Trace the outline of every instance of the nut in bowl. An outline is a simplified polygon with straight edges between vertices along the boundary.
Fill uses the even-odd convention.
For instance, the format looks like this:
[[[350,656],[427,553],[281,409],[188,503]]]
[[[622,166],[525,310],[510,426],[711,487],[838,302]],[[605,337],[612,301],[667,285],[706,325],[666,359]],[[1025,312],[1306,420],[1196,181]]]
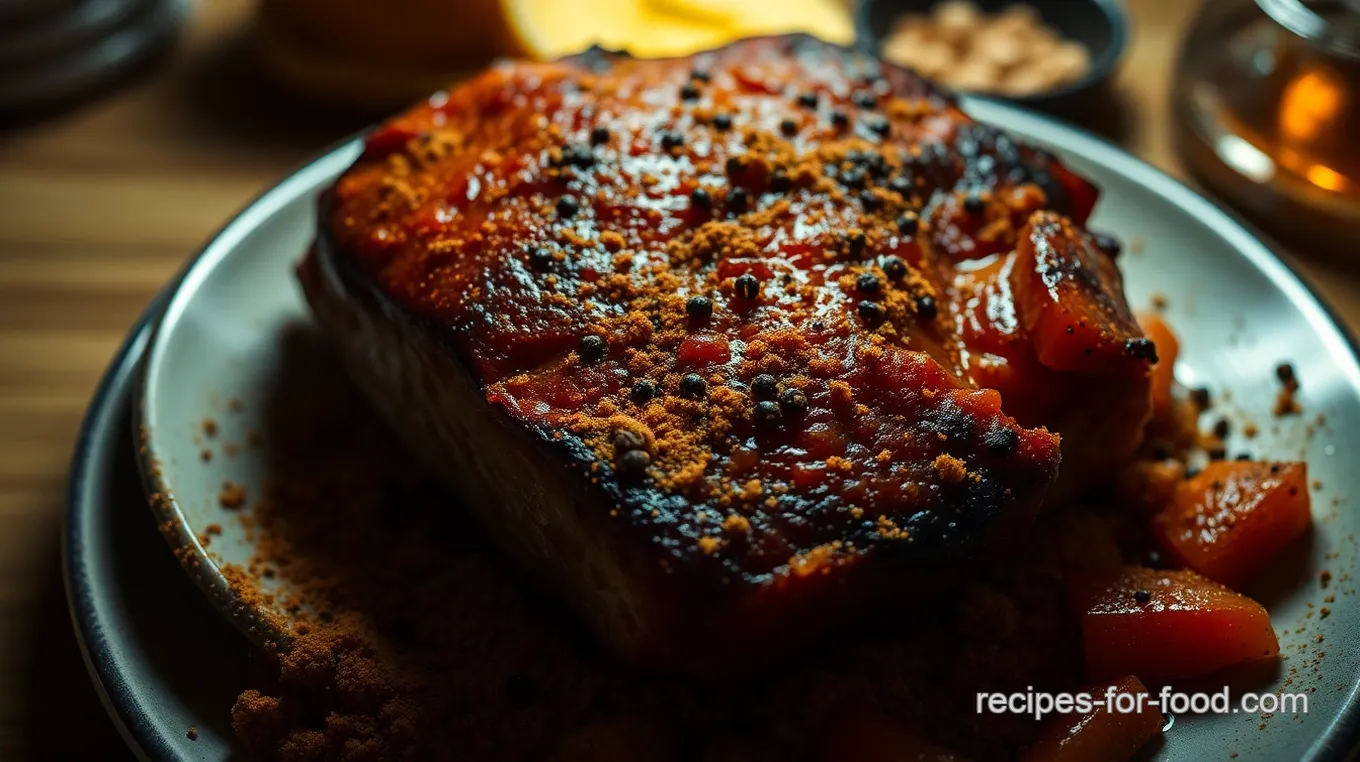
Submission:
[[[1012,0],[865,0],[859,8],[858,29],[861,39],[872,45],[887,60],[916,70],[940,84],[962,92],[1002,98],[1052,111],[1070,110],[1109,80],[1124,50],[1127,24],[1120,8],[1111,0],[1049,0],[1045,2],[1018,2]]]

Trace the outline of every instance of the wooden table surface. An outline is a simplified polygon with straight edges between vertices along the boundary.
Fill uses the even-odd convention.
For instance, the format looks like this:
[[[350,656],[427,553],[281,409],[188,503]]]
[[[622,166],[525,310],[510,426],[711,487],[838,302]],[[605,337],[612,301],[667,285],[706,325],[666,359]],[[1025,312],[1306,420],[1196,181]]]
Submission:
[[[155,291],[244,203],[324,145],[362,126],[368,118],[308,105],[277,91],[255,71],[249,53],[248,0],[203,0],[178,48],[139,78],[90,103],[26,124],[0,126],[0,759],[125,759],[129,756],[98,703],[71,635],[59,565],[59,546],[67,466],[75,433],[94,385],[116,347]],[[1176,46],[1197,3],[1182,0],[1129,0],[1134,27],[1133,45],[1117,81],[1122,108],[1116,137],[1136,153],[1177,175],[1182,174],[1169,142],[1168,93]],[[1316,261],[1303,268],[1352,326],[1360,326],[1360,276]]]

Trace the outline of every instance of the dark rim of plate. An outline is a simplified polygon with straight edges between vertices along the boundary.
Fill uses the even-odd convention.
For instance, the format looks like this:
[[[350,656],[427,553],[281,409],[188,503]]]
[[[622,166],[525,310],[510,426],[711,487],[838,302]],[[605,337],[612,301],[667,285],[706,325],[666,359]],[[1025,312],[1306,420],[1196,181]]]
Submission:
[[[90,578],[97,572],[84,540],[93,513],[103,508],[86,499],[86,494],[98,489],[89,483],[97,478],[97,460],[125,433],[118,430],[120,399],[130,395],[134,376],[145,354],[152,322],[164,301],[163,294],[157,297],[136,322],[103,375],[83,419],[72,457],[67,489],[67,502],[61,551],[64,582],[69,611],[82,657],[101,701],[123,739],[139,759],[174,760],[174,752],[159,733],[148,708],[139,704],[129,686],[134,678],[127,672],[127,665],[117,663],[107,643],[119,636],[98,619]]]

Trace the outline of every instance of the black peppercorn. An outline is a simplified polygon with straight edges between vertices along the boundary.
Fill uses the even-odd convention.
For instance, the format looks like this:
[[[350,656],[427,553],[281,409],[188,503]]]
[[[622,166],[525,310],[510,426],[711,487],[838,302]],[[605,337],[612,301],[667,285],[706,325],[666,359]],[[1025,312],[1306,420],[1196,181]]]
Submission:
[[[706,319],[712,316],[713,306],[711,301],[707,296],[697,295],[690,298],[686,303],[686,312],[689,317],[696,319]]]
[[[794,136],[798,131],[798,125],[791,117],[781,120],[780,127],[781,132],[786,136]]]
[[[859,302],[857,307],[857,311],[861,318],[869,322],[880,322],[884,317],[884,311],[881,305],[872,301],[866,300]]]
[[[662,133],[661,140],[661,145],[662,149],[668,151],[682,147],[684,144],[684,137],[681,133],[672,131],[667,131]]]
[[[553,253],[549,250],[541,247],[537,247],[529,251],[529,258],[532,264],[537,267],[544,268],[552,264],[554,260]]]
[[[867,245],[867,236],[861,231],[853,231],[847,238],[848,253],[852,256],[858,256],[863,253]]]
[[[856,280],[856,288],[860,291],[867,293],[877,293],[881,287],[881,283],[878,277],[874,273],[866,272],[859,275]]]
[[[580,210],[577,201],[572,196],[561,196],[556,203],[556,210],[559,217],[564,218],[571,218]]]
[[[1127,339],[1124,347],[1126,355],[1132,358],[1145,360],[1152,364],[1158,363],[1158,356],[1155,344],[1148,338]]]
[[[1252,454],[1245,452],[1239,453],[1235,456],[1235,460],[1244,462],[1248,462],[1253,460]]]
[[[1093,241],[1097,248],[1106,254],[1111,257],[1118,257],[1122,250],[1121,242],[1110,234],[1104,233],[1095,233],[1093,236]]]
[[[871,132],[881,137],[886,137],[891,133],[892,127],[891,121],[880,115],[876,115],[865,119],[864,123]]]
[[[980,214],[984,209],[983,198],[976,192],[970,192],[964,198],[963,203],[963,207],[966,212],[970,214]]]
[[[777,392],[777,381],[774,376],[767,374],[762,374],[755,377],[752,382],[752,391],[755,396],[766,398],[772,398]]]
[[[604,338],[592,334],[581,337],[577,350],[578,354],[583,361],[590,363],[596,363],[603,359],[607,353],[608,345]]]
[[[890,256],[884,260],[882,267],[885,273],[890,280],[897,281],[901,280],[907,275],[907,268],[905,262],[900,258],[896,256]]]
[[[877,99],[872,93],[865,91],[858,91],[852,95],[852,103],[858,107],[864,109],[872,109],[876,107],[878,103]]]
[[[707,385],[704,379],[699,375],[695,373],[690,373],[682,377],[679,386],[679,391],[681,395],[692,399],[702,398],[706,392]]]
[[[849,119],[847,114],[843,111],[839,110],[831,111],[830,119],[833,126],[838,127],[846,127],[849,123]]]
[[[735,285],[736,293],[741,297],[748,300],[753,300],[760,294],[760,282],[753,274],[747,273],[736,278]]]
[[[717,113],[713,119],[713,124],[714,128],[720,131],[726,131],[731,129],[732,125],[732,120],[730,115],[725,113]]]
[[[651,464],[651,457],[645,450],[633,449],[624,451],[617,459],[619,471],[624,475],[631,478],[640,478],[645,475],[646,470]]]
[[[698,87],[692,82],[684,84],[680,91],[680,95],[681,99],[687,101],[696,100],[700,95]]]
[[[897,218],[896,223],[899,231],[906,235],[915,235],[919,228],[919,217],[917,213],[912,211],[907,211]]]
[[[729,156],[725,161],[724,166],[726,174],[731,177],[741,174],[745,169],[745,161],[739,156]]]
[[[738,187],[730,190],[727,197],[726,202],[727,208],[730,213],[739,215],[744,213],[748,210],[749,204],[749,194],[742,188]]]
[[[590,140],[593,145],[601,145],[607,143],[610,139],[610,130],[605,126],[601,125],[593,128],[590,135]]]
[[[643,379],[636,382],[632,388],[630,394],[630,399],[637,404],[642,404],[648,402],[655,396],[656,390],[656,386],[652,381]]]
[[[790,388],[785,390],[780,396],[779,403],[784,413],[789,414],[799,414],[805,412],[808,408],[808,401],[806,395],[799,389]]]
[[[880,198],[872,190],[865,190],[860,193],[859,198],[862,205],[866,211],[872,213],[881,208],[882,203]]]
[[[1211,393],[1208,388],[1201,387],[1190,390],[1190,398],[1195,407],[1199,410],[1203,411],[1212,407],[1212,400]]]
[[[1151,599],[1151,594],[1148,590],[1135,590],[1133,596],[1136,602],[1140,605],[1147,604]]]
[[[1291,363],[1280,363],[1276,368],[1276,375],[1279,381],[1288,388],[1297,388],[1298,383],[1296,373]]]
[[[755,406],[754,415],[756,421],[759,425],[770,427],[777,426],[782,419],[783,414],[780,405],[773,401],[769,400],[765,400],[760,402]]]
[[[706,83],[710,81],[711,77],[709,72],[701,69],[693,69],[690,74],[690,78],[693,80]]]
[[[704,212],[712,209],[712,199],[709,193],[703,188],[695,188],[690,195],[691,207]]]
[[[782,168],[778,168],[773,171],[770,177],[770,190],[777,193],[781,193],[786,192],[791,189],[792,183],[786,171]]]
[[[1215,437],[1219,439],[1224,439],[1228,437],[1231,428],[1231,424],[1229,420],[1225,418],[1220,418],[1214,425],[1212,431]]]
[[[936,301],[931,295],[921,295],[916,298],[915,303],[917,313],[922,319],[929,320],[934,320],[938,314],[938,306]]]

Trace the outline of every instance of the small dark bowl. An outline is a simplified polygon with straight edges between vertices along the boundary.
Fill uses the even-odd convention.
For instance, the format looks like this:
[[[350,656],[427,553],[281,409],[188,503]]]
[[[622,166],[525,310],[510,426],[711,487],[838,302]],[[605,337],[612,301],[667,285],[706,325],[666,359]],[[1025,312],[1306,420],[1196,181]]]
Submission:
[[[1128,22],[1118,0],[972,0],[983,11],[991,15],[1017,3],[1033,6],[1046,24],[1058,31],[1063,37],[1084,44],[1091,53],[1091,69],[1080,79],[1047,91],[1028,96],[1014,97],[988,93],[977,93],[973,95],[1017,103],[1055,113],[1070,114],[1090,100],[1089,96],[1105,88],[1125,51],[1128,34]],[[856,11],[856,32],[859,43],[878,53],[884,39],[890,34],[896,19],[903,14],[927,12],[941,0],[858,0]]]

